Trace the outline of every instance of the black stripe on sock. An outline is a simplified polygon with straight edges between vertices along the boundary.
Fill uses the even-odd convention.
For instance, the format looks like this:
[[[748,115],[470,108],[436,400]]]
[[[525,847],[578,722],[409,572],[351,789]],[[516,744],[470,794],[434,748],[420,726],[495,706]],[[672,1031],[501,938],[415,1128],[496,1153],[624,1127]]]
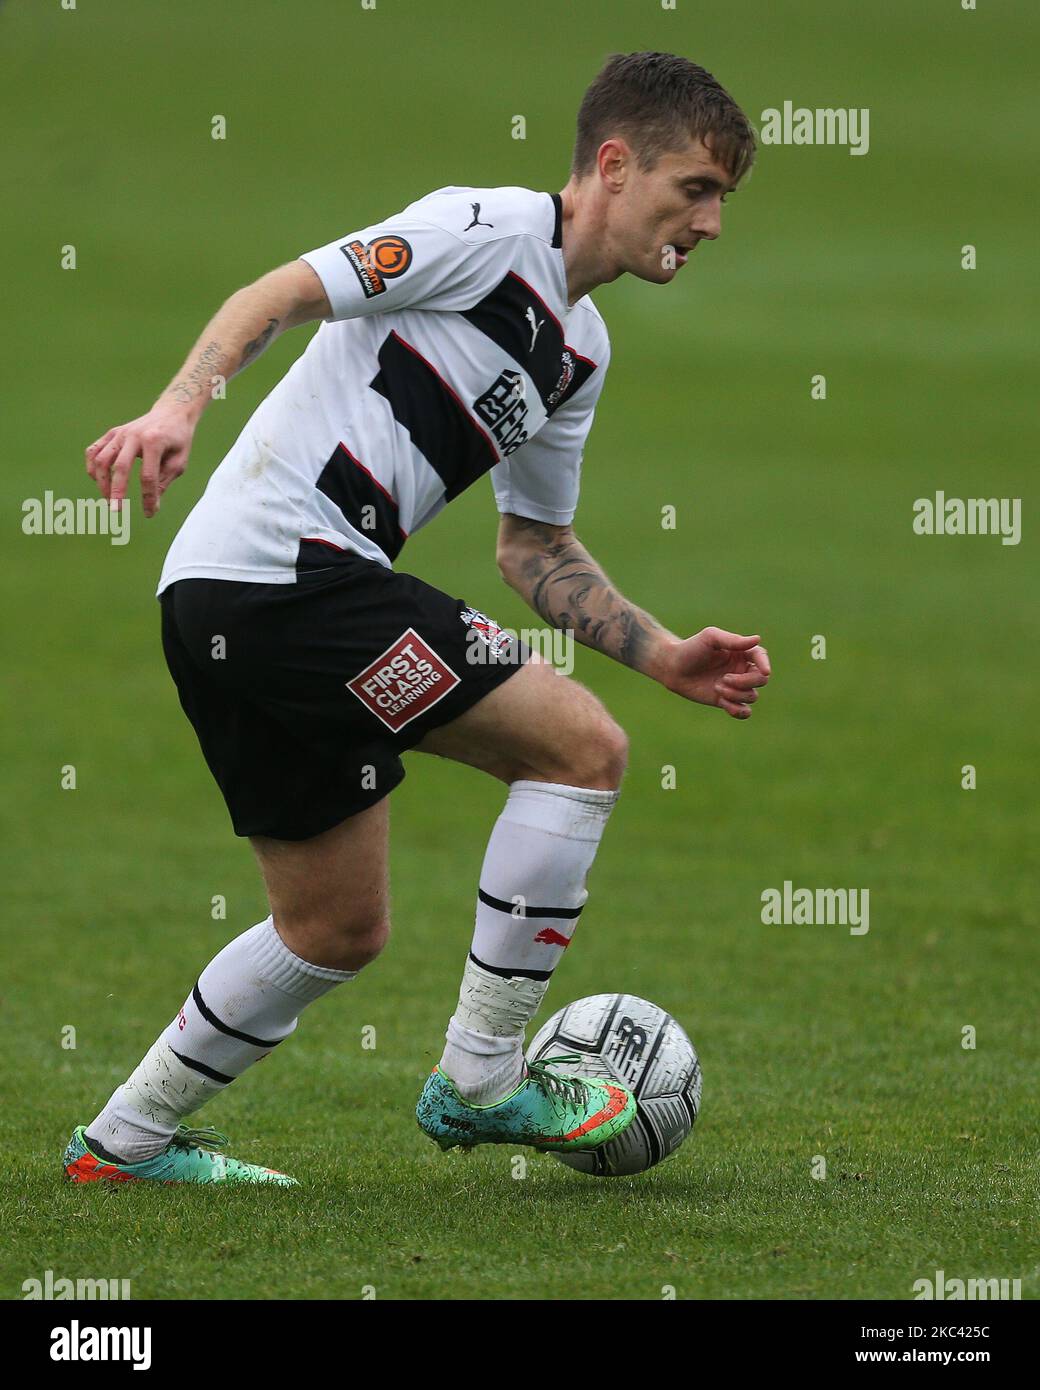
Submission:
[[[84,1142],[88,1150],[93,1156],[113,1165],[120,1166],[127,1165],[129,1160],[114,1153],[103,1146],[88,1133],[84,1133]]]
[[[553,971],[544,971],[524,970],[512,968],[500,968],[486,963],[475,956],[471,951],[468,958],[482,969],[502,978],[525,978],[538,981],[546,981],[550,979]]]
[[[521,910],[517,904],[494,897],[478,887],[478,895],[479,901],[490,907],[516,917],[529,919],[540,918],[549,918],[573,920],[579,917],[583,907],[571,908],[537,907],[524,906]]]
[[[172,1054],[185,1065],[212,1080],[222,1084],[230,1084],[235,1078],[220,1072],[177,1052],[171,1048]]]
[[[282,1039],[270,1041],[262,1039],[234,1029],[224,1023],[211,1011],[202,998],[197,982],[192,991],[192,997],[199,1011],[205,1020],[215,1029],[228,1036],[259,1048],[270,1049],[276,1046]]]

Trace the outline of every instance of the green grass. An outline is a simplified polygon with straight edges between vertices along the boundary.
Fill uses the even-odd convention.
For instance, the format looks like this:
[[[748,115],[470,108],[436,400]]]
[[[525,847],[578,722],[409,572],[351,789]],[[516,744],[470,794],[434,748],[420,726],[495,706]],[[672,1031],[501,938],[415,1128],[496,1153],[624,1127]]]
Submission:
[[[129,1278],[137,1298],[292,1297],[469,1298],[692,1298],[906,1298],[920,1276],[1022,1278],[1024,1298],[1040,1294],[1036,1246],[1037,941],[1035,437],[1029,355],[1038,312],[1028,176],[1037,151],[1029,62],[1039,33],[1031,5],[801,3],[797,17],[762,0],[711,9],[538,1],[544,24],[515,24],[512,4],[309,2],[305,24],[274,3],[81,4],[75,12],[11,2],[0,11],[5,180],[22,214],[6,232],[4,469],[5,803],[0,850],[5,912],[0,1097],[5,1159],[0,1294],[42,1275]],[[588,652],[577,669],[632,736],[629,779],[591,880],[592,900],[548,1002],[622,988],[656,1000],[684,1021],[706,1072],[702,1117],[680,1155],[642,1179],[595,1182],[536,1155],[517,1181],[507,1149],[442,1157],[417,1131],[411,1111],[451,1009],[469,936],[477,867],[502,794],[475,773],[414,755],[393,805],[394,938],[361,979],[310,1010],[294,1040],[203,1114],[235,1137],[235,1154],[286,1168],[306,1180],[299,1191],[72,1190],[59,1181],[62,1144],[130,1070],[223,940],[266,915],[249,848],[234,840],[161,660],[153,585],[173,532],[255,403],[304,345],[305,333],[282,339],[206,416],[188,475],[124,549],[95,538],[29,538],[19,532],[24,497],[87,494],[81,448],[104,428],[146,408],[221,297],[271,266],[448,182],[563,186],[575,103],[604,53],[643,46],[681,50],[715,70],[753,117],[772,104],[871,106],[871,153],[767,147],[724,227],[669,290],[623,280],[595,294],[613,335],[614,361],[586,458],[579,532],[631,595],[683,632],[712,623],[766,634],[777,676],[749,727],[686,704]],[[494,573],[491,491],[480,484],[407,548],[404,566],[519,627],[531,621]],[[914,537],[911,504],[940,488],[952,496],[1021,496],[1024,541]],[[787,880],[871,890],[871,932],[760,924],[760,893]],[[809,376],[827,374],[828,401],[809,401]],[[979,245],[979,270],[958,268],[963,243]],[[78,269],[59,270],[59,247],[77,245]],[[228,116],[227,142],[207,137],[216,112]],[[527,114],[528,140],[508,139],[515,113]],[[662,505],[678,507],[678,530],[660,530]],[[827,661],[809,659],[813,634],[827,636]],[[965,763],[978,767],[978,790],[960,790]],[[77,790],[59,789],[63,765],[76,766]],[[227,921],[211,919],[212,895],[227,897]],[[662,765],[677,768],[677,789],[661,790]]]

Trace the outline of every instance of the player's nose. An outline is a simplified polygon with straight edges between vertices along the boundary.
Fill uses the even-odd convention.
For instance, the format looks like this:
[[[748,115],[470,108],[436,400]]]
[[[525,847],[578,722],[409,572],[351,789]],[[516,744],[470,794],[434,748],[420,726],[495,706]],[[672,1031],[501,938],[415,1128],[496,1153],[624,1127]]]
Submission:
[[[711,240],[717,239],[721,232],[721,211],[717,210],[710,213],[705,213],[691,228],[696,237]]]
[[[720,198],[715,198],[709,205],[698,210],[695,220],[691,228],[698,237],[713,240],[721,234],[721,212],[722,204]]]

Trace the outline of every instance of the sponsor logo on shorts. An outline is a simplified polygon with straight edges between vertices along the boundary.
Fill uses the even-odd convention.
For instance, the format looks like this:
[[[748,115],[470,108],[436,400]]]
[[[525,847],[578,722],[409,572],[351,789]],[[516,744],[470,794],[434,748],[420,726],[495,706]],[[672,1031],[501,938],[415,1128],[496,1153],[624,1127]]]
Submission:
[[[412,250],[409,243],[403,238],[395,235],[384,235],[374,239],[366,245],[357,240],[347,242],[339,248],[355,271],[367,299],[386,292],[386,280],[397,277],[407,270],[412,260]]]
[[[364,670],[345,685],[391,732],[397,732],[442,699],[460,683],[460,678],[413,629],[409,628]]]

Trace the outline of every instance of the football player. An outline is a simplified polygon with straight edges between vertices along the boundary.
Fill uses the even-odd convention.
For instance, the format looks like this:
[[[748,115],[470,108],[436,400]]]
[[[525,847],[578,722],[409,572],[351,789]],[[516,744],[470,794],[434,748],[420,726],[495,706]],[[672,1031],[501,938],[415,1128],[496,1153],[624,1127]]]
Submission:
[[[403,777],[407,749],[463,762],[496,778],[508,789],[480,870],[473,937],[442,1057],[418,1099],[418,1124],[443,1148],[498,1142],[556,1152],[602,1146],[632,1122],[636,1103],[625,1088],[524,1060],[524,1037],[586,904],[586,879],[623,780],[627,738],[597,697],[503,632],[484,612],[397,567],[408,536],[437,517],[465,489],[488,473],[498,507],[497,566],[543,620],[684,698],[746,720],[771,669],[759,637],[708,627],[689,637],[669,631],[619,591],[573,530],[582,456],[609,361],[608,332],[588,293],[626,273],[662,286],[678,277],[702,240],[719,237],[723,203],[751,165],[756,141],[746,116],[712,75],[680,56],[647,52],[612,57],[583,96],[570,178],[558,194],[517,187],[441,187],[390,216],[306,253],[232,295],[205,329],[181,371],[144,416],[108,430],[86,449],[87,470],[111,505],[122,504],[136,459],[146,516],[186,468],[196,428],[216,382],[243,370],[284,330],[321,321],[306,349],[250,418],[172,543],[158,586],[165,658],[237,834],[252,841],[271,911],[218,952],[131,1076],[69,1141],[64,1166],[74,1180],[292,1183],[285,1174],[227,1157],[221,1136],[185,1124],[200,1107],[291,1036],[304,1010],[370,965],[388,939],[388,795]]]

